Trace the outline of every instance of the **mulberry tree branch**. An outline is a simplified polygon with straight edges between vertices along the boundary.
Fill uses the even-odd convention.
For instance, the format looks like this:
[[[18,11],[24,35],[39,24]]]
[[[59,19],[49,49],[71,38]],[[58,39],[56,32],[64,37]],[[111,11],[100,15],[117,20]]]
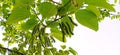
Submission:
[[[0,50],[8,50],[8,51],[16,53],[21,55],[25,55],[27,54],[21,53],[22,52],[12,50],[8,48],[2,47],[0,45]]]

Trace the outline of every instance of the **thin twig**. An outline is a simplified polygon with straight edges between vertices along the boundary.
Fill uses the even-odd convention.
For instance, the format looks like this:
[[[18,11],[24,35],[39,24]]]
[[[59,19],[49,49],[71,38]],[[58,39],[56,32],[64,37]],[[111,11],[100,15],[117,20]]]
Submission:
[[[41,21],[37,15],[36,11],[32,8],[33,11],[38,20]]]
[[[34,9],[32,9],[36,17],[40,22],[43,26],[45,26],[42,22],[38,16],[38,15]]]
[[[61,5],[61,4],[52,0],[49,0],[56,4]]]
[[[61,10],[71,2],[71,0],[68,1],[68,2],[59,9],[59,12]]]
[[[0,46],[0,51],[2,49],[7,50],[11,52],[14,52],[21,55],[26,55],[26,54],[16,51],[3,47]]]
[[[43,28],[45,28],[51,24],[61,19],[67,15],[65,15],[59,18],[60,19],[55,19],[55,20],[51,22],[47,25]]]

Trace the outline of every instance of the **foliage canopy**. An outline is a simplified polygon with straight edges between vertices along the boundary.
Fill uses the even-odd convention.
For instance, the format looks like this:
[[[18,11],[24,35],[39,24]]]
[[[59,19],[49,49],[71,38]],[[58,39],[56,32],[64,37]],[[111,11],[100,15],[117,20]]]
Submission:
[[[65,45],[61,45],[61,49],[57,49],[53,44],[57,40],[61,41],[62,42],[66,42],[68,37],[72,37],[73,34],[74,36],[73,30],[74,32],[74,27],[78,25],[74,22],[75,18],[78,22],[78,23],[91,29],[95,31],[98,31],[99,27],[99,22],[104,19],[104,18],[110,16],[110,17],[114,17],[116,16],[112,16],[110,12],[115,12],[115,10],[112,4],[110,4],[108,0],[60,0],[60,2],[56,2],[52,0],[0,0],[0,24],[2,28],[3,26],[4,31],[3,35],[4,35],[3,41],[7,41],[8,43],[8,45],[12,46],[12,44],[17,44],[18,46],[19,47],[14,47],[10,49],[9,48],[5,48],[3,44],[0,44],[0,53],[4,55],[7,53],[7,54],[12,55],[68,55],[70,54],[77,55],[77,52],[73,49],[71,47],[67,48]],[[120,17],[120,16],[115,15],[118,17]],[[49,30],[50,32],[47,31]],[[114,0],[116,1],[118,0]]]

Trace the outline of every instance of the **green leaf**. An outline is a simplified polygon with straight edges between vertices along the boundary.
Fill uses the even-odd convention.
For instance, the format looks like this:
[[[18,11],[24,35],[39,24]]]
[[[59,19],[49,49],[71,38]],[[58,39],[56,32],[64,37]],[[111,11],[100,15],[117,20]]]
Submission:
[[[17,51],[17,48],[15,47],[12,49],[15,51]]]
[[[53,4],[49,2],[44,2],[42,3],[41,3],[39,7],[38,7],[40,12],[44,19],[45,18],[50,18],[50,17],[55,15],[56,13],[57,15],[57,7]]]
[[[50,49],[45,48],[44,51],[44,55],[52,55],[51,51],[50,50]]]
[[[0,54],[5,55],[6,54],[6,50],[2,49],[0,49]]]
[[[56,27],[60,24],[57,22],[50,21],[46,21],[46,23],[48,26],[47,27],[55,28]]]
[[[0,6],[0,16],[2,16],[2,6]]]
[[[64,5],[68,2],[70,1],[68,0],[62,0],[62,4]]]
[[[73,1],[69,0],[62,0],[63,7],[60,8],[60,15],[65,15],[66,13],[71,14],[75,13],[83,4],[83,0],[71,0]]]
[[[83,0],[73,0],[74,5],[79,8],[83,5]]]
[[[66,45],[61,45],[61,48],[64,49],[66,48]]]
[[[116,11],[115,10],[112,6],[111,4],[107,3],[107,1],[105,0],[85,0],[83,1],[89,5],[97,6],[108,9],[112,11]]]
[[[77,52],[73,49],[70,47],[69,46],[69,50],[73,55],[77,55]]]
[[[30,18],[32,19],[27,20],[27,22],[22,24],[21,26],[23,30],[28,30],[32,28],[34,28],[34,27],[37,23],[38,21],[34,18]]]
[[[0,44],[0,47],[2,47],[2,44]]]
[[[58,29],[58,28],[51,28],[51,36],[53,36],[57,39],[62,42],[63,41],[62,37],[63,39],[62,34],[63,33],[59,30]]]
[[[42,47],[41,48],[41,43],[37,43],[37,47],[38,53],[39,54],[41,55]]]
[[[26,6],[31,4],[35,1],[33,0],[15,0],[15,4],[17,5],[14,6]]]
[[[76,18],[79,23],[87,27],[96,31],[98,30],[98,22],[97,17],[93,12],[83,9],[85,10],[79,10],[79,11],[75,13]]]
[[[56,54],[57,50],[57,49],[53,47],[53,48],[50,49],[53,54]]]
[[[30,13],[29,10],[23,7],[15,7],[12,12],[8,19],[7,18],[7,23],[10,24],[16,23],[21,20],[26,19],[28,16],[29,18]]]
[[[5,0],[0,0],[0,4],[1,3]]]
[[[67,4],[65,4],[64,7],[60,7],[59,11],[60,9],[59,13],[60,11],[60,14],[61,16],[66,14],[69,13],[75,9],[72,8],[75,8],[73,4],[69,3]]]
[[[2,8],[6,8],[10,6],[7,4],[3,4]]]
[[[97,17],[100,17],[100,13],[99,9],[94,6],[90,5],[86,7],[88,11],[89,9],[91,11],[95,14],[96,14]]]
[[[114,0],[114,3],[117,3],[118,1],[119,0]]]

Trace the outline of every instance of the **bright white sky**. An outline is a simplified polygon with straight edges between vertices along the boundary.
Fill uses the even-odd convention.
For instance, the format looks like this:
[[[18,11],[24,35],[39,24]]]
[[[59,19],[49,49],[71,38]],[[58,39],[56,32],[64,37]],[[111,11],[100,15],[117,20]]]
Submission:
[[[120,20],[115,19],[113,20],[109,19],[111,18],[106,18],[105,20],[100,23],[99,24],[99,31],[97,32],[94,31],[81,25],[80,25],[75,28],[75,32],[74,36],[70,39],[68,39],[68,41],[66,45],[73,47],[76,51],[77,49],[78,55],[120,55]],[[119,8],[117,7],[116,6],[117,10],[118,11],[120,12]],[[1,35],[1,30],[0,33],[0,40],[2,36]],[[0,42],[1,44],[1,39]],[[58,42],[57,44],[59,44]]]
[[[105,19],[103,22],[102,21],[99,25],[99,27],[100,27],[98,32],[96,32],[80,25],[79,26],[75,28],[75,35],[70,39],[69,40],[67,44],[71,46],[78,51],[79,55],[120,55],[120,20],[110,20],[110,18]]]

